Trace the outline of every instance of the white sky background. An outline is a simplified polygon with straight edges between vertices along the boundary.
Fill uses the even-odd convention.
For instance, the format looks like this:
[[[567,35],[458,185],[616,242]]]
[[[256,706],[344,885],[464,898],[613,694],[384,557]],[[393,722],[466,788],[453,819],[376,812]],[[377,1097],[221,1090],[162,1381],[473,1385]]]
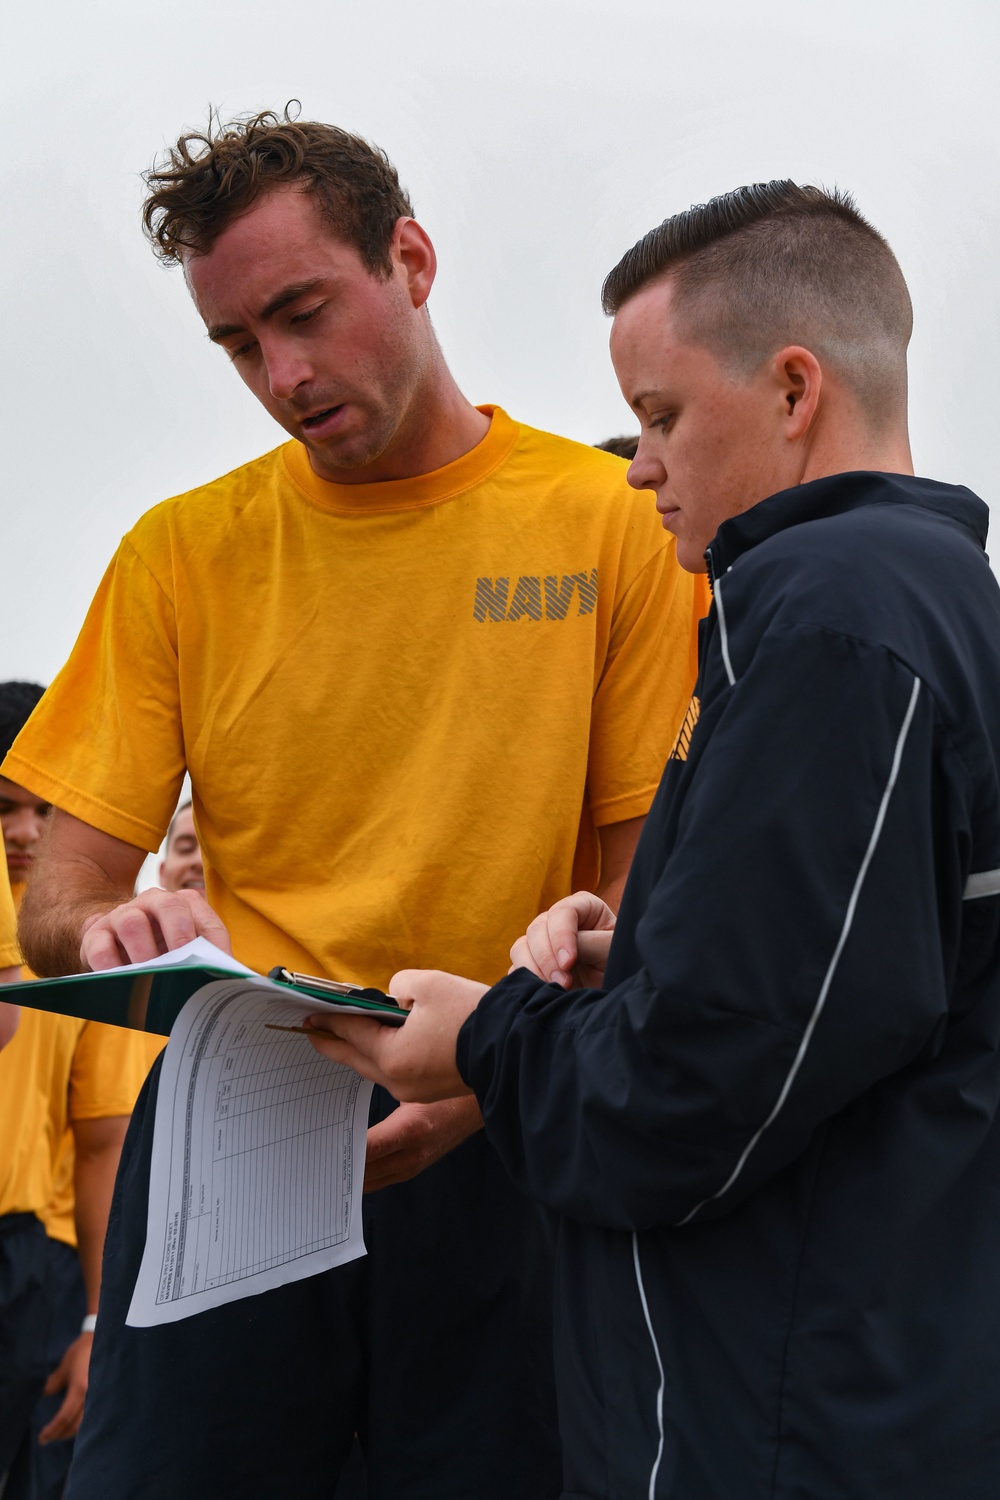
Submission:
[[[296,0],[295,5],[178,0],[154,8],[144,0],[43,1],[10,13],[1,68],[7,137],[3,154],[3,619],[0,676],[49,680],[68,653],[89,600],[121,534],[156,501],[223,473],[284,439],[204,334],[179,275],[157,264],[138,230],[142,169],[183,127],[203,124],[209,101],[225,115],[302,100],[303,114],[359,131],[389,151],[440,254],[431,312],[457,378],[471,399],[496,401],[525,421],[592,442],[633,426],[613,379],[598,291],[605,272],[640,235],[668,214],[742,183],[778,176],[848,187],[897,251],[913,295],[912,422],[917,471],[967,484],[1000,506],[997,470],[1000,199],[1000,129],[997,105],[1000,11],[994,0],[824,0],[784,7],[755,0],[497,0],[491,5],[445,0]]]

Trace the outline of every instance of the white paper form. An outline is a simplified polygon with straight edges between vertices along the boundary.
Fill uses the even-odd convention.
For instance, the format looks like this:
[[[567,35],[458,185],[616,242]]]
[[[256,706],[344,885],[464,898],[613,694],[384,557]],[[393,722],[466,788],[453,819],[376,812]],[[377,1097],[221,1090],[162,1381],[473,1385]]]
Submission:
[[[361,1227],[361,1203],[370,1084],[352,1070],[319,1056],[305,1035],[267,1029],[267,1023],[284,1027],[327,1008],[321,1001],[283,991],[256,977],[214,981],[194,994],[177,1017],[164,1056],[155,1113],[146,1244],[126,1323],[140,1328],[166,1323],[321,1272],[365,1253]]]

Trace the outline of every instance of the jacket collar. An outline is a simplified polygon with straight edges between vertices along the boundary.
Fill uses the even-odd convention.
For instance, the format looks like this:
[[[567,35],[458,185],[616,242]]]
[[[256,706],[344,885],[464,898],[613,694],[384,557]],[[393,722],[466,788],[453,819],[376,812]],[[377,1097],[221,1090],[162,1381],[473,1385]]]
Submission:
[[[880,504],[904,504],[938,512],[964,525],[981,549],[985,549],[989,518],[988,506],[968,489],[912,476],[870,471],[858,471],[828,476],[776,493],[743,513],[723,522],[707,551],[710,578],[721,576],[742,554],[781,531],[798,524]]]

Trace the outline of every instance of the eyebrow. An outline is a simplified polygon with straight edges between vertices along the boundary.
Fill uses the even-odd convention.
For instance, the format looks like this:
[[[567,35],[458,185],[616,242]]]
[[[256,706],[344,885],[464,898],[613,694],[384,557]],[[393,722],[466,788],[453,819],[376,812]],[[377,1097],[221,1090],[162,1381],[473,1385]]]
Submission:
[[[261,321],[267,321],[284,308],[300,298],[314,291],[322,284],[321,279],[314,279],[309,281],[294,283],[284,288],[271,299],[261,311],[260,316]],[[243,325],[223,324],[208,328],[208,338],[214,342],[248,331]]]

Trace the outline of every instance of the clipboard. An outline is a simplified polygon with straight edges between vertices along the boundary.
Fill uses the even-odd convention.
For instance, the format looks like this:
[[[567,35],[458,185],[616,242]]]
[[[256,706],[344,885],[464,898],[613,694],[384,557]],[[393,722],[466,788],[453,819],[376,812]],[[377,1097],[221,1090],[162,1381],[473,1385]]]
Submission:
[[[11,984],[0,987],[0,999],[54,1013],[168,1036],[181,1009],[194,993],[213,981],[238,977],[277,993],[317,1000],[316,1010],[367,1016],[397,1027],[405,1022],[407,1012],[381,991],[280,970],[287,977],[279,980],[263,976],[241,964],[201,937],[183,947],[146,963],[95,972]],[[301,1016],[301,1005],[294,1008],[296,1017]]]

